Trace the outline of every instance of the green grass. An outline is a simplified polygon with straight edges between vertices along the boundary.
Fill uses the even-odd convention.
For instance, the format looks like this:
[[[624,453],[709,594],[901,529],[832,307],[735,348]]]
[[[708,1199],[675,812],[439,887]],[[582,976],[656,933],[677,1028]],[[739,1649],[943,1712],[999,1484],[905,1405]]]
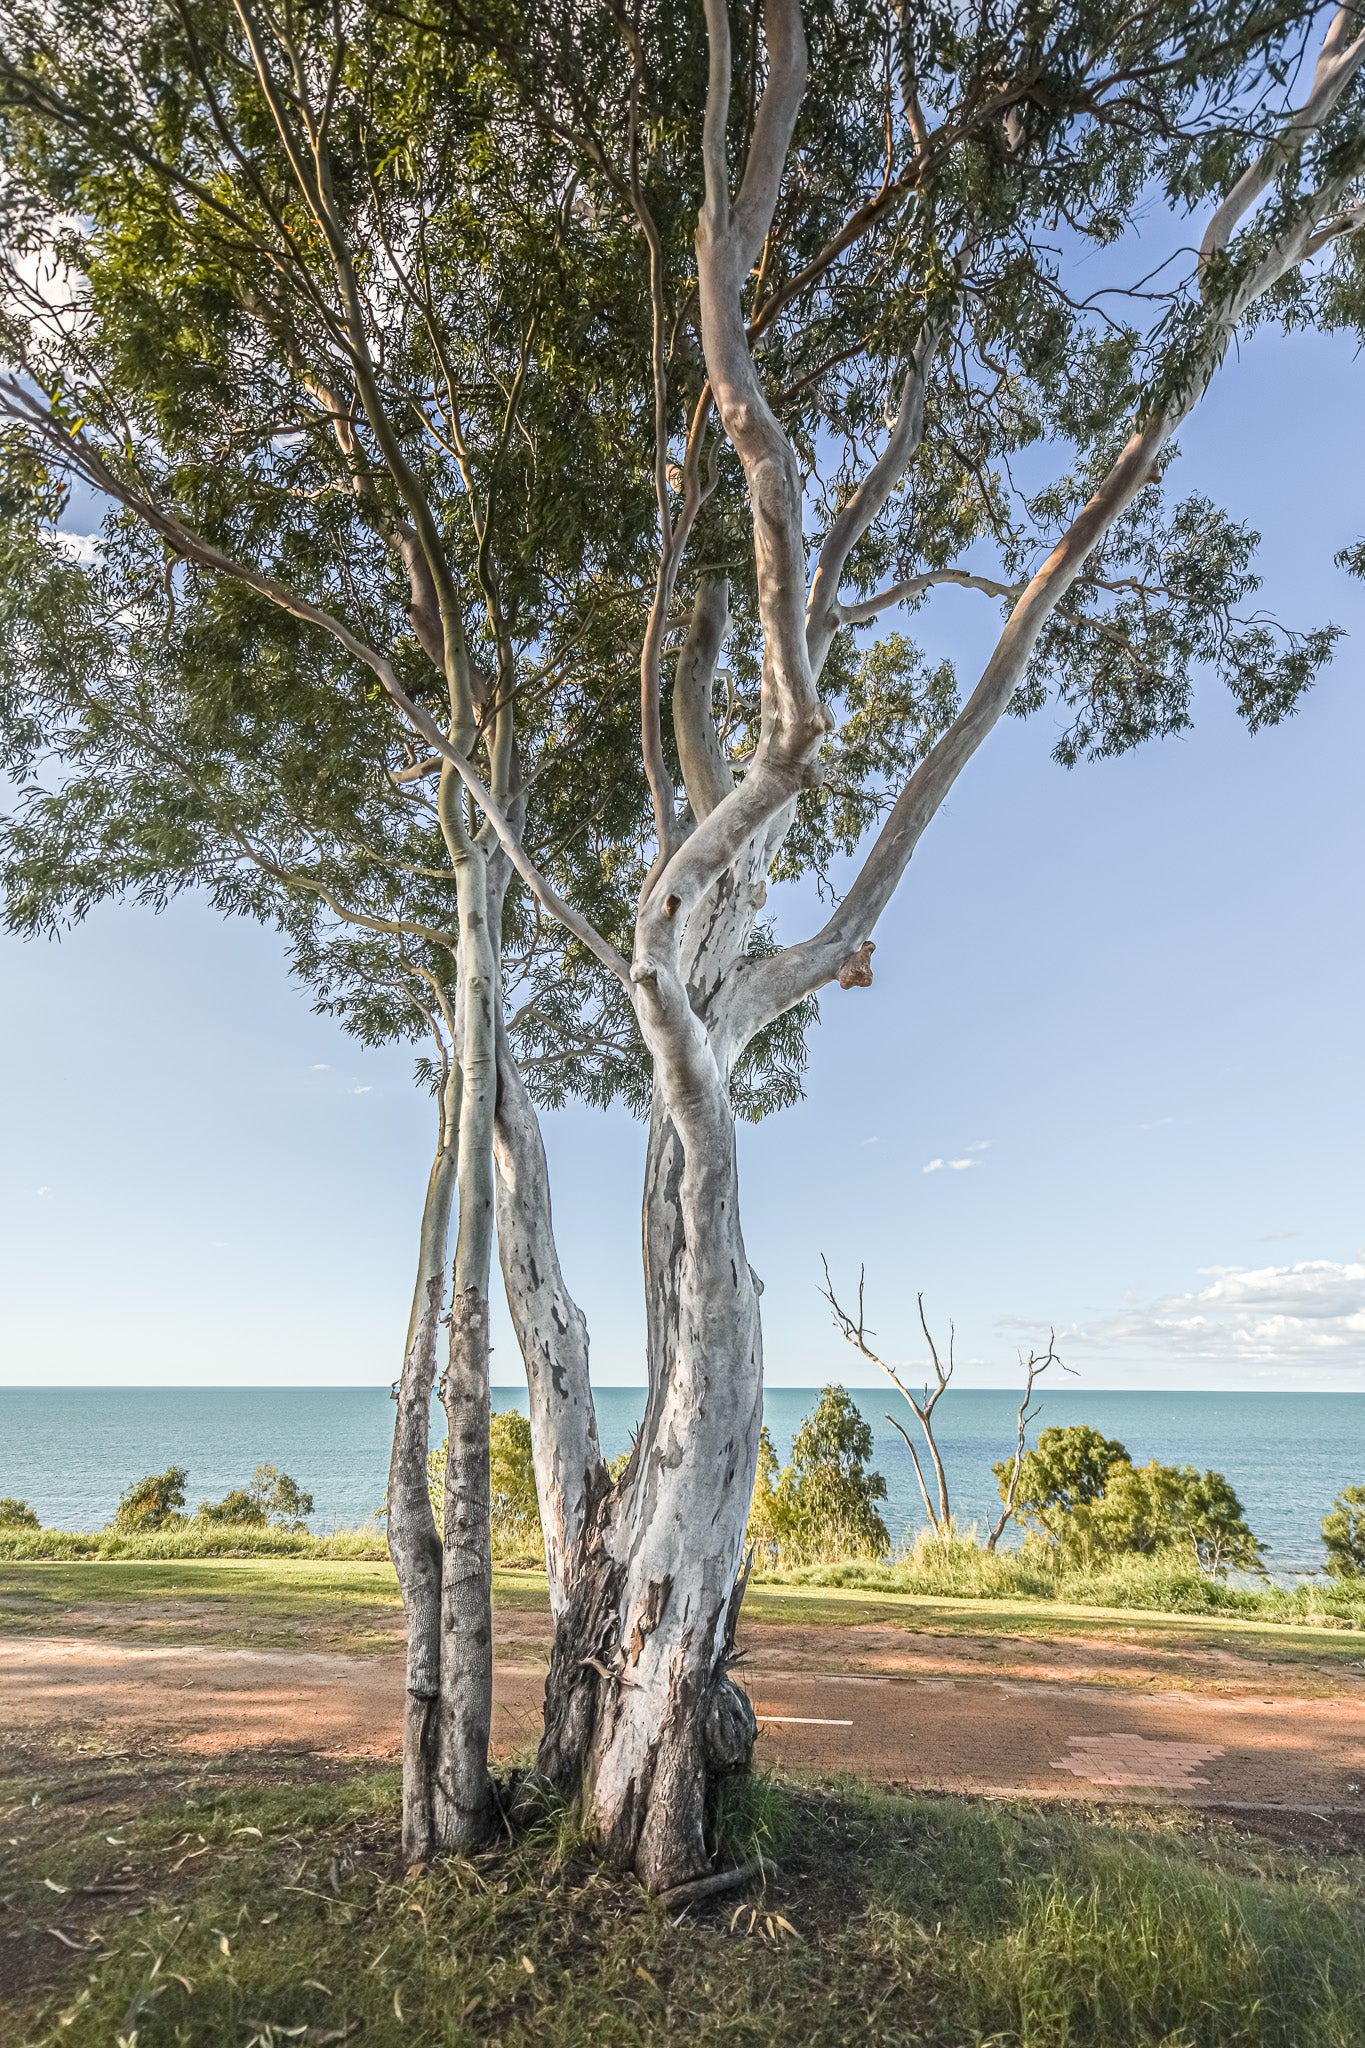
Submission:
[[[755,1574],[749,1598],[751,1613],[777,1588],[830,1589],[952,1602],[1026,1603],[1045,1608],[1095,1608],[1249,1620],[1341,1631],[1365,1630],[1365,1579],[1316,1579],[1291,1586],[1234,1584],[1207,1577],[1177,1557],[1132,1557],[1089,1572],[1054,1570],[1031,1551],[988,1552],[970,1536],[961,1533],[948,1545],[923,1536],[911,1549],[885,1562],[840,1558],[825,1563],[764,1569]],[[0,1529],[0,1565],[44,1562],[158,1562],[225,1559],[379,1564],[392,1585],[385,1540],[378,1526],[321,1537],[269,1529],[213,1529],[191,1523],[147,1536]],[[529,1582],[541,1577],[516,1543],[495,1560],[503,1570]]]
[[[44,1634],[72,1626],[151,1641],[193,1640],[355,1650],[394,1648],[401,1607],[391,1563],[384,1561],[285,1557],[248,1559],[0,1561],[0,1631]],[[1273,1662],[1358,1669],[1363,1648],[1352,1626],[1328,1623],[1288,1601],[1279,1614],[1194,1610],[1179,1612],[1000,1595],[946,1597],[904,1590],[893,1573],[825,1567],[804,1572],[799,1583],[769,1579],[750,1584],[744,1610],[748,1622],[838,1629],[865,1623],[947,1636],[1076,1639],[1098,1636],[1158,1644],[1194,1654],[1210,1648],[1230,1648]],[[544,1573],[499,1566],[493,1576],[496,1609],[549,1616]],[[860,1582],[867,1576],[894,1589],[879,1591]]]
[[[755,1782],[729,1802],[730,1855],[761,1845],[779,1868],[767,1891],[748,1888],[675,1924],[669,1914],[583,1854],[569,1816],[550,1813],[513,1847],[406,1877],[395,1856],[396,1787],[390,1774],[336,1782],[207,1786],[110,1827],[110,1809],[22,1808],[23,1844],[0,1875],[7,1946],[37,1969],[10,2015],[12,2042],[105,2048],[277,2048],[357,2037],[367,2048],[420,2044],[625,2048],[676,2040],[750,2048],[905,2048],[1358,2048],[1365,2035],[1365,1917],[1359,1860],[1312,1856],[1141,1810],[1093,1820],[1061,1812]],[[96,1931],[100,1943],[77,1955],[41,1931],[56,1925],[77,1943]],[[100,1882],[135,1886],[123,1894],[80,1892]]]
[[[148,1641],[211,1641],[278,1649],[320,1647],[350,1651],[395,1650],[401,1638],[401,1602],[391,1562],[284,1557],[265,1559],[0,1561],[0,1632],[42,1635],[70,1627]],[[544,1575],[498,1569],[494,1575],[495,1601],[503,1610],[549,1612]]]

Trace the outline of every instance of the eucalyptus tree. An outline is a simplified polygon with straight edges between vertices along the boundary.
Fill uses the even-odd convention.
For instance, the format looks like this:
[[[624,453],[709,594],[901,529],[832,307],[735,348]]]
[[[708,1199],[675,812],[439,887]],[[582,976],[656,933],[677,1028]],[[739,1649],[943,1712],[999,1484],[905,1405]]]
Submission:
[[[1060,707],[1062,762],[1118,751],[1189,724],[1195,669],[1218,669],[1253,730],[1290,713],[1332,645],[1245,615],[1255,537],[1206,500],[1167,501],[1162,472],[1239,326],[1292,313],[1298,272],[1332,270],[1360,222],[1362,38],[1347,7],[1305,57],[1314,11],[1290,6],[925,5],[678,5],[299,9],[144,4],[111,17],[8,4],[0,60],[7,173],[10,505],[25,571],[10,577],[12,717],[22,759],[43,741],[23,675],[41,667],[42,603],[26,583],[65,478],[111,505],[101,569],[117,585],[81,612],[157,638],[152,667],[184,679],[191,625],[217,716],[258,719],[272,805],[274,720],[327,733],[367,720],[354,771],[389,804],[429,789],[455,901],[446,1173],[457,1181],[445,1553],[417,1503],[431,1382],[420,1292],[401,1400],[391,1501],[411,1637],[405,1823],[410,1850],[468,1842],[489,1825],[486,1471],[489,1209],[528,1376],[556,1626],[539,1771],[577,1797],[600,1847],[663,1890],[705,1866],[712,1787],[751,1755],[754,1719],[728,1672],[761,1416],[760,1292],[740,1226],[734,1119],[792,1091],[815,993],[868,986],[876,925],[946,794],[1005,713]],[[508,1033],[501,952],[509,924],[556,938],[521,1052],[595,1036],[609,1052],[549,1062],[543,1092],[648,1087],[644,1225],[648,1399],[631,1462],[613,1485],[596,1448],[584,1324],[559,1273],[533,1089]],[[1001,606],[998,645],[968,690],[908,640],[905,614],[947,584]],[[782,945],[763,918],[769,885],[813,873],[825,884],[845,854],[854,876],[815,930]],[[1154,192],[1199,246],[1152,281],[1127,229]],[[1081,300],[1078,256],[1116,242],[1133,290]],[[1022,490],[1013,458],[1047,453],[1048,481]]]

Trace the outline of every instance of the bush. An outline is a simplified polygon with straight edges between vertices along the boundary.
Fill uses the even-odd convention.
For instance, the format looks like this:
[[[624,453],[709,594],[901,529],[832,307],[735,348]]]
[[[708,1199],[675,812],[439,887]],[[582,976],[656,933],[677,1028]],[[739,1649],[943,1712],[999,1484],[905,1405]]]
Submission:
[[[1075,1519],[1103,1498],[1111,1474],[1118,1466],[1131,1466],[1125,1447],[1087,1425],[1045,1428],[1021,1462],[1015,1500],[1015,1519],[1054,1545],[1075,1539],[1078,1525]],[[1007,1498],[1013,1459],[993,1464],[1002,1501]]]
[[[219,1503],[201,1502],[196,1513],[196,1520],[215,1525],[227,1525],[237,1527],[265,1527],[267,1519],[264,1509],[252,1493],[244,1489],[233,1489]]]
[[[148,1475],[130,1485],[121,1497],[109,1528],[126,1533],[158,1531],[184,1522],[185,1490],[188,1476],[187,1468],[171,1464],[163,1473]]]
[[[1332,1510],[1321,1522],[1322,1539],[1327,1553],[1326,1571],[1334,1578],[1349,1579],[1365,1577],[1365,1486],[1349,1486],[1334,1499]]]
[[[1222,1473],[1159,1464],[1156,1460],[1135,1468],[1123,1445],[1084,1425],[1044,1430],[1021,1464],[1015,1511],[1017,1519],[1053,1551],[1062,1567],[1089,1569],[1125,1555],[1151,1556],[1188,1551],[1198,1571],[1218,1577],[1229,1569],[1258,1570],[1263,1549],[1246,1522],[1236,1493]],[[1012,1460],[993,1466],[1003,1500],[1007,1496]]]
[[[272,1526],[295,1532],[302,1531],[314,1509],[313,1496],[301,1488],[291,1476],[268,1463],[258,1464],[247,1492],[258,1508],[264,1521]]]
[[[38,1515],[29,1505],[27,1501],[13,1497],[0,1497],[0,1528],[11,1530],[22,1528],[36,1530],[41,1527]]]
[[[873,1446],[873,1432],[842,1385],[832,1384],[824,1389],[815,1409],[803,1421],[794,1438],[791,1462],[779,1472],[777,1458],[766,1428],[761,1431],[755,1485],[750,1514],[749,1538],[763,1562],[812,1563],[831,1558],[885,1557],[890,1537],[875,1504],[887,1498],[886,1480],[864,1468]]]

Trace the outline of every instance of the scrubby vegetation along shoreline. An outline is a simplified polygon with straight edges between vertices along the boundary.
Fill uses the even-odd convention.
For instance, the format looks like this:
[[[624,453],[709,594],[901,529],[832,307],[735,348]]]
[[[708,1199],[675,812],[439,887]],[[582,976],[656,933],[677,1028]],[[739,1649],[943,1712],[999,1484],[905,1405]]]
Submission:
[[[1365,1629],[1365,1580],[1325,1576],[1288,1585],[1235,1583],[1197,1570],[1186,1550],[1116,1557],[1090,1568],[1070,1567],[1033,1547],[988,1553],[973,1532],[954,1532],[946,1540],[927,1530],[914,1545],[891,1557],[832,1557],[800,1564],[769,1564],[754,1572],[758,1582],[966,1600],[1005,1599],[1186,1614],[1223,1614],[1312,1626]]]
[[[388,1551],[383,1532],[378,1527],[340,1530],[326,1536],[249,1524],[237,1526],[191,1519],[167,1528],[132,1532],[108,1529],[93,1532],[0,1527],[0,1560],[16,1561],[53,1559],[164,1560],[203,1558],[294,1557],[325,1559],[388,1560]]]

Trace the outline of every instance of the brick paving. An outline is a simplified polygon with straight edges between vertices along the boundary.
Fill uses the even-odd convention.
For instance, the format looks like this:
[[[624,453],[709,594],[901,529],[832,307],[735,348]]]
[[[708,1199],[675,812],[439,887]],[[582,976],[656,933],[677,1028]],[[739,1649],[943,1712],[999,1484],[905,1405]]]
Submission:
[[[781,1669],[782,1630],[767,1629],[762,1652],[741,1668],[760,1720],[760,1759],[823,1775],[851,1774],[922,1790],[1052,1799],[1155,1800],[1191,1805],[1365,1814],[1365,1693],[1308,1698],[1272,1690],[1215,1695],[1204,1691],[1150,1690],[1057,1678],[996,1678],[971,1668],[950,1676],[940,1653],[928,1673]],[[0,1639],[0,1728],[19,1740],[58,1739],[88,1749],[180,1750],[204,1756],[257,1747],[340,1756],[392,1757],[396,1752],[403,1666],[391,1652],[361,1656],[216,1648],[131,1646],[70,1638]],[[543,1654],[521,1655],[496,1665],[496,1743],[505,1752],[535,1743],[544,1673]]]

